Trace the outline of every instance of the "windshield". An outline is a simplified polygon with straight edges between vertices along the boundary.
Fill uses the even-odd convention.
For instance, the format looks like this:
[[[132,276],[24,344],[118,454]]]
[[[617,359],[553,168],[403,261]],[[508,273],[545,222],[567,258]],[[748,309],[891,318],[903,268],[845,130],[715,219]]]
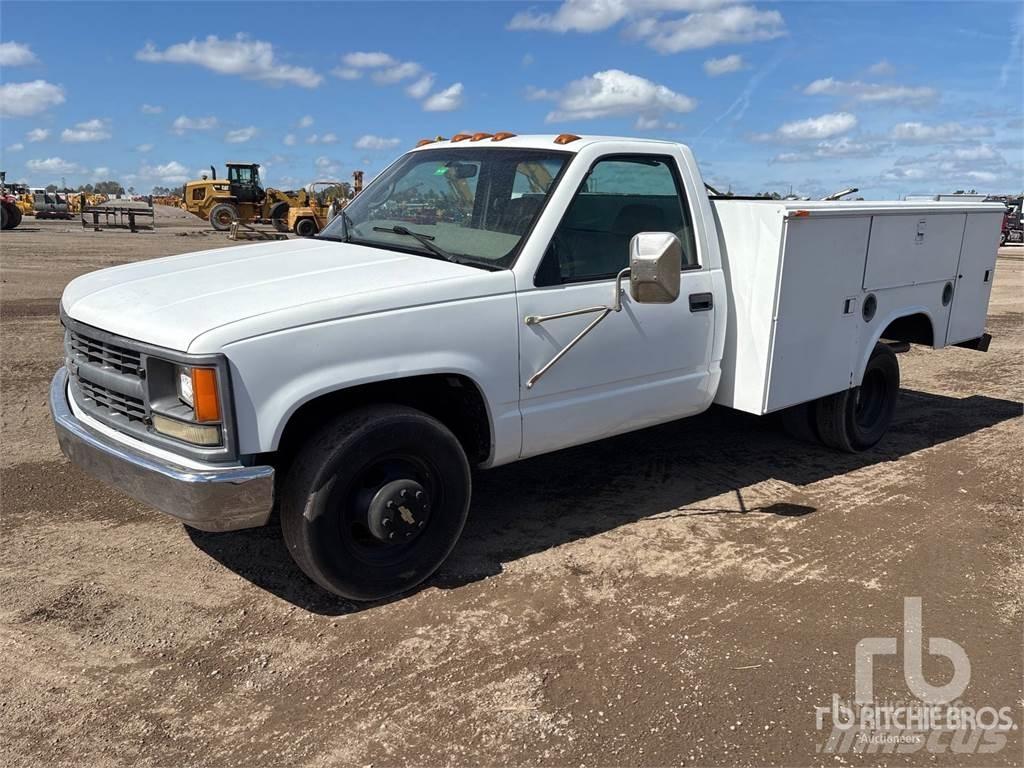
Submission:
[[[322,237],[387,248],[395,248],[492,268],[509,268],[567,162],[571,153],[542,150],[473,147],[469,148],[444,148],[408,153],[377,178],[343,210],[346,215],[337,217],[323,230]]]

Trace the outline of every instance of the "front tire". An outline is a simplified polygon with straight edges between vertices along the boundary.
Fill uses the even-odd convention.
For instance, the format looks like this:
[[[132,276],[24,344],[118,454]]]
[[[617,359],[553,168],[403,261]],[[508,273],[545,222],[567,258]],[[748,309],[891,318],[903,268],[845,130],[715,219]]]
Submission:
[[[430,576],[448,556],[460,535],[468,513],[471,491],[470,467],[459,441],[442,423],[420,411],[399,405],[374,405],[344,413],[318,433],[295,458],[282,489],[281,524],[286,545],[296,563],[315,583],[339,596],[355,600],[377,600],[409,590]]]
[[[315,221],[311,218],[304,218],[298,220],[295,225],[295,232],[298,236],[305,237],[313,237],[318,231]]]
[[[214,206],[209,215],[209,221],[211,226],[218,231],[226,231],[230,229],[232,223],[240,218],[237,208],[233,205],[228,203],[222,203]]]
[[[844,452],[855,453],[869,449],[879,442],[888,430],[894,415],[899,392],[900,380],[899,365],[895,354],[887,344],[877,343],[874,348],[865,370],[861,385],[820,399],[816,404],[818,434],[825,445]]]

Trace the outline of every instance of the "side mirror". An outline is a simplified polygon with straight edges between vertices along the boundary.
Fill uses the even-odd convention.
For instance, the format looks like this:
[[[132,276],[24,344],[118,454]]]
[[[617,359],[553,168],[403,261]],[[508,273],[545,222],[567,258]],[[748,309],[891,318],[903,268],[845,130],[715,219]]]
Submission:
[[[682,265],[682,246],[678,236],[667,232],[643,232],[635,235],[630,242],[630,297],[639,303],[672,303],[678,298],[680,291],[680,276]]]

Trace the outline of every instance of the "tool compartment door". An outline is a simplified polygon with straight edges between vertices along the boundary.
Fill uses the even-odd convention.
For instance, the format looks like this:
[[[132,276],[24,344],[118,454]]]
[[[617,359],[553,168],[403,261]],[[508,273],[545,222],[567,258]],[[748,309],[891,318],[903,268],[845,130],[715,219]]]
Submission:
[[[963,237],[966,213],[907,213],[877,215],[873,217],[863,282],[864,291],[872,291],[895,287],[950,280],[955,276]]]
[[[984,332],[988,306],[994,275],[1001,221],[1001,215],[997,213],[968,213],[960,255],[946,338],[947,345],[977,338]]]
[[[765,411],[774,411],[848,388],[851,384],[861,322],[860,290],[871,223],[871,216],[814,216],[804,218],[788,218],[786,227]]]

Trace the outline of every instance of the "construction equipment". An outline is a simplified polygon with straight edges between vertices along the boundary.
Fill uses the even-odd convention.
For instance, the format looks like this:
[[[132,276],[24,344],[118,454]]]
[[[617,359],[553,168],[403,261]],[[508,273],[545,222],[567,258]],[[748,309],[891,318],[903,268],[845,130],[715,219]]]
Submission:
[[[105,204],[91,207],[82,207],[80,213],[83,230],[89,228],[98,232],[104,229],[128,229],[134,233],[142,229],[155,230],[155,216],[153,207],[147,207],[127,204],[117,205]],[[138,219],[149,219],[149,223],[143,223]],[[103,221],[99,220],[102,215]]]
[[[299,205],[292,205],[287,212],[287,230],[304,237],[313,236],[323,229],[335,215],[347,205],[363,188],[363,171],[353,171],[353,183],[334,181],[314,181],[302,191],[304,198]]]
[[[18,197],[14,194],[8,191],[6,183],[6,172],[0,170],[0,229],[5,230],[12,229],[18,226],[21,222],[23,215],[22,211],[18,204]]]
[[[271,223],[280,231],[288,231],[287,219],[289,207],[304,203],[303,193],[273,189],[264,189],[260,184],[259,163],[228,162],[227,166],[227,178],[218,180],[215,167],[211,165],[211,176],[186,183],[181,207],[194,215],[207,220],[216,231],[228,231],[233,221],[248,223]]]
[[[239,221],[234,221],[231,225],[228,239],[235,241],[274,241],[287,239],[287,233],[269,231],[262,229],[257,229],[250,225]]]

